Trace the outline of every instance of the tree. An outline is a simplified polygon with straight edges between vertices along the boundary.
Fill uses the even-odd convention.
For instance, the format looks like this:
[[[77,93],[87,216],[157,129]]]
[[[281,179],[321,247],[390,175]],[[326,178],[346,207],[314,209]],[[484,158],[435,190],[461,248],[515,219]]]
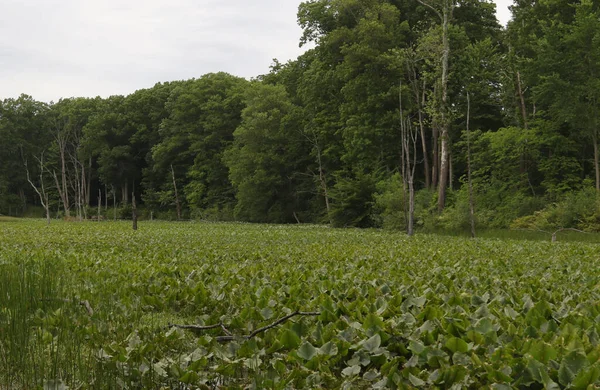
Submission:
[[[246,92],[246,107],[242,112],[242,122],[234,133],[234,141],[230,148],[226,150],[224,160],[229,169],[231,182],[236,190],[237,203],[235,209],[236,218],[253,222],[291,222],[296,219],[298,211],[302,209],[306,197],[299,190],[306,179],[301,173],[305,171],[310,148],[301,132],[298,114],[283,86],[276,86],[255,82]]]

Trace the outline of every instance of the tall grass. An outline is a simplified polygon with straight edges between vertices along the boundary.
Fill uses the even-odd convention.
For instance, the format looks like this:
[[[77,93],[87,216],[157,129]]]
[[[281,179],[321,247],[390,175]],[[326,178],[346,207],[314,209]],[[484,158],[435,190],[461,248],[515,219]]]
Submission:
[[[60,389],[67,385],[76,387],[81,384],[93,380],[89,369],[93,361],[89,348],[85,347],[85,330],[90,321],[82,311],[78,300],[70,298],[65,273],[57,261],[40,259],[28,259],[19,263],[3,262],[0,266],[0,388],[23,389],[39,388]]]

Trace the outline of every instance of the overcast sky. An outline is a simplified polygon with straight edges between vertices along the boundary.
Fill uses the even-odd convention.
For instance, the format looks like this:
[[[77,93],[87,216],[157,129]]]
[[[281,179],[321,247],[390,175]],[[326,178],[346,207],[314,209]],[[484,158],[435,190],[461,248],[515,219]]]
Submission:
[[[129,94],[137,89],[150,87],[157,82],[194,78],[210,72],[222,71],[248,78],[267,73],[274,57],[283,62],[296,57],[304,51],[298,47],[301,30],[297,24],[296,11],[301,0],[19,0],[0,0],[0,100],[26,93],[41,101],[56,101],[61,97]],[[506,7],[513,0],[495,0],[499,5],[499,18],[503,24],[511,16]]]

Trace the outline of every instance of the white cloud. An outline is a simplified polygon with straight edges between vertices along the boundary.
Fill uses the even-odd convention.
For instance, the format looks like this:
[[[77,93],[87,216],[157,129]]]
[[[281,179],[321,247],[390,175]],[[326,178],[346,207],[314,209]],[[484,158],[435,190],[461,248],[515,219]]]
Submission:
[[[303,50],[298,47],[301,31],[295,19],[300,0],[21,0],[0,0],[0,99],[27,93],[40,100],[57,100],[61,97],[127,94],[137,89],[151,86],[158,82],[198,77],[209,72],[224,71],[247,78],[267,73],[273,58],[286,61],[297,57]],[[500,21],[505,24],[508,0],[497,0]]]
[[[223,71],[249,78],[268,72],[273,57],[285,61],[297,57],[303,50],[298,47],[301,31],[296,22],[298,0],[266,0],[258,1],[230,0],[21,0],[3,0],[0,4],[0,98],[15,97],[22,93],[28,93],[41,100],[57,100],[61,97],[127,94],[139,88],[150,87],[156,82],[198,77],[209,72]]]

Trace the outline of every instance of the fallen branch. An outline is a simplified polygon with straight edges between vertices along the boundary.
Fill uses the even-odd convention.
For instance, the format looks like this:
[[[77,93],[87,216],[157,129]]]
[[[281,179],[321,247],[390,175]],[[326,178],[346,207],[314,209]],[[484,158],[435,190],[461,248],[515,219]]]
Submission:
[[[545,233],[551,235],[551,239],[552,243],[557,241],[557,233],[559,233],[566,230],[573,231],[585,234],[590,234],[590,232],[588,232],[573,228],[560,228],[553,232],[537,228],[534,225],[535,229],[515,229],[513,230],[524,231],[535,231]]]
[[[58,301],[68,303],[76,303],[84,307],[86,310],[89,316],[91,316],[95,313],[90,303],[86,300],[78,301],[70,299],[63,299],[57,298],[55,299],[42,299],[45,301]]]
[[[174,328],[193,330],[201,330],[199,331],[221,328],[226,335],[227,336],[217,336],[216,340],[221,343],[233,341],[237,338],[245,339],[248,340],[270,329],[274,328],[283,323],[296,316],[319,316],[321,312],[304,312],[297,311],[285,316],[270,324],[255,330],[248,335],[236,336],[231,333],[222,323],[211,325],[192,325],[170,324],[167,326],[170,328],[176,327]]]
[[[556,234],[562,231],[568,230],[573,231],[579,232],[580,233],[589,234],[589,233],[584,231],[572,228],[561,228],[552,233],[552,239],[551,237],[552,242],[556,242],[557,240]]]
[[[202,325],[188,325],[170,324],[169,323],[168,328],[173,328],[173,327],[181,329],[195,330],[199,330],[199,331],[215,329],[223,326],[222,322],[218,324],[204,326]]]

